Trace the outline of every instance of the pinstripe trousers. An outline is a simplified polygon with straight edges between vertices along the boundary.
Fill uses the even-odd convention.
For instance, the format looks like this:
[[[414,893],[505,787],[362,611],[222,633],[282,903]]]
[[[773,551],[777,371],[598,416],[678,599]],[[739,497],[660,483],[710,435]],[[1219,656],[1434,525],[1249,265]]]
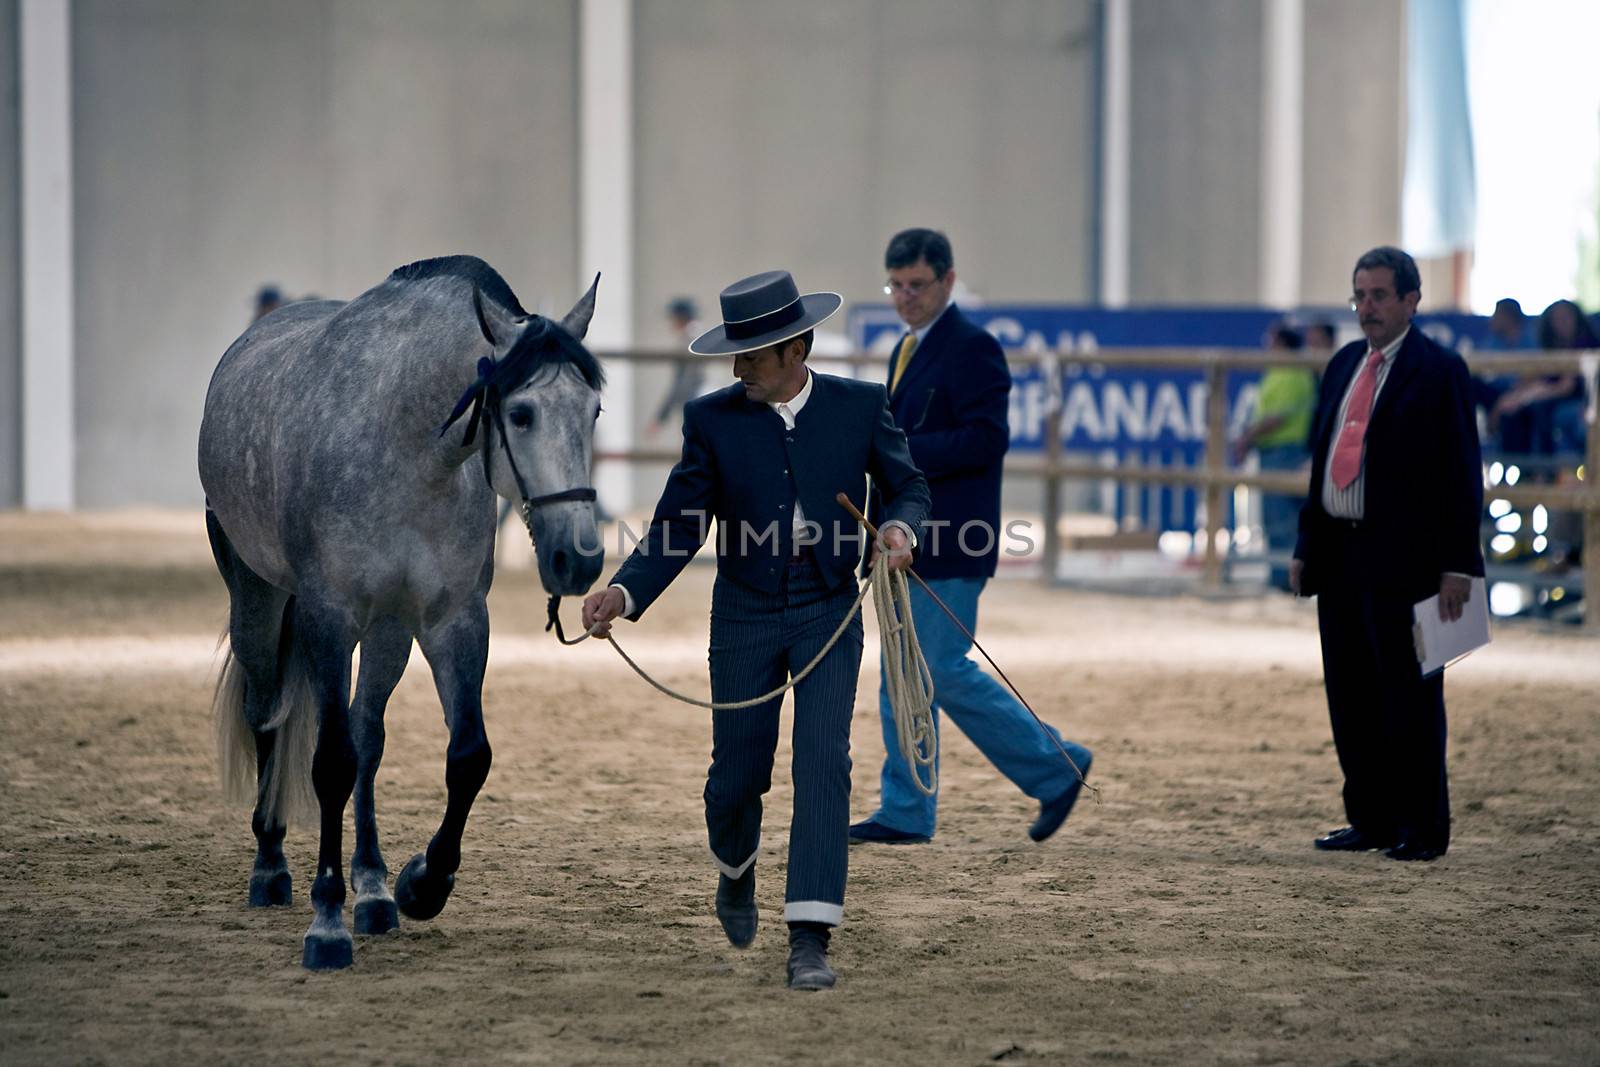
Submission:
[[[785,919],[838,925],[842,919],[847,866],[850,777],[850,730],[863,642],[859,615],[816,669],[794,688],[793,762],[794,806],[790,829]],[[809,550],[801,557],[787,562],[783,594],[774,598],[719,576],[713,589],[709,658],[713,700],[720,702],[749,699],[780,685],[817,655],[851,606],[858,588],[849,581],[830,593]],[[740,877],[756,860],[765,792],[769,791],[780,723],[781,697],[747,709],[713,712],[713,753],[704,794],[710,847],[718,869],[730,877]]]

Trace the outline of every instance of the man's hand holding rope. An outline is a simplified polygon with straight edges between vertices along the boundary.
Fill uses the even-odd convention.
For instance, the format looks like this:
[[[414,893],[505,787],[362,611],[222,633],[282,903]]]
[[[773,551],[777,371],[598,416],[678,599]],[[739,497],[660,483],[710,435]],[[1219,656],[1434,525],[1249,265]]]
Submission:
[[[908,537],[904,525],[894,524],[884,526],[874,544],[869,560],[869,567],[875,567],[882,556],[889,571],[903,571],[909,569],[912,559],[912,554]]]
[[[583,602],[582,619],[585,629],[594,637],[607,638],[611,629],[610,622],[625,612],[626,600],[624,592],[614,585],[598,592],[590,594]]]

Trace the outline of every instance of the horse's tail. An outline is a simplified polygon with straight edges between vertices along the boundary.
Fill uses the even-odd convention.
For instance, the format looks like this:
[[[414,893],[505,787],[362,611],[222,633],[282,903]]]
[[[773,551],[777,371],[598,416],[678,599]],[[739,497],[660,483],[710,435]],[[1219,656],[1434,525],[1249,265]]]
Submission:
[[[276,684],[268,721],[260,726],[261,732],[275,732],[273,754],[266,767],[267,783],[259,798],[267,825],[315,822],[320,810],[312,783],[311,770],[317,735],[317,713],[307,660],[294,626],[294,597],[285,604],[281,626]],[[258,800],[256,731],[247,718],[245,704],[245,673],[230,646],[224,656],[213,701],[219,759],[225,796],[232,801],[252,805]]]

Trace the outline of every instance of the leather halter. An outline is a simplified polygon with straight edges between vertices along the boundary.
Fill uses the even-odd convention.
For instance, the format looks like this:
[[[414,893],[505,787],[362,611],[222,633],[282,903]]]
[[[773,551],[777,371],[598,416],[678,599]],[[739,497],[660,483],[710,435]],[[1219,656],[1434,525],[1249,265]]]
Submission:
[[[500,394],[496,391],[489,391],[485,404],[494,421],[502,447],[512,471],[521,500],[520,512],[530,537],[533,542],[532,510],[543,505],[574,501],[594,502],[598,497],[593,487],[576,487],[538,496],[530,496],[527,487],[510,446],[504,425]],[[482,455],[485,478],[492,491],[493,487],[490,469],[490,435],[485,434],[482,445]]]

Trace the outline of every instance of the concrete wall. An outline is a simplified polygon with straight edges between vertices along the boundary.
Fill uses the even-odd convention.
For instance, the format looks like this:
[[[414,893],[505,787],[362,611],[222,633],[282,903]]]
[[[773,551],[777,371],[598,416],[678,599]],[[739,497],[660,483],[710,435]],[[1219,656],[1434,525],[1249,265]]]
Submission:
[[[980,293],[1011,300],[1077,300],[1086,296],[1091,164],[1088,154],[1092,116],[1091,11],[1085,0],[895,0],[752,4],[747,0],[636,4],[638,223],[636,291],[640,338],[667,339],[660,306],[681,291],[713,308],[720,288],[741,275],[778,266],[793,270],[802,287],[835,289],[849,301],[882,300],[882,250],[893,231],[913,224],[942,228],[952,237],[959,276]]]
[[[635,4],[637,214],[635,335],[644,346],[670,343],[661,307],[673,294],[691,294],[714,325],[718,292],[737,277],[778,266],[792,271],[802,288],[839,290],[849,303],[883,302],[883,250],[894,231],[919,224],[944,230],[952,238],[958,276],[978,294],[998,301],[1082,301],[1089,293],[1093,111],[1092,10],[1087,0],[873,0],[820,0],[799,4],[720,0]],[[636,410],[648,418],[668,384],[667,370],[642,367],[636,377]],[[647,508],[659,486],[664,469],[639,471],[635,493]],[[707,385],[730,381],[728,361],[713,361],[705,368]],[[826,328],[844,329],[843,315]]]
[[[199,503],[193,448],[205,389],[214,362],[248,321],[253,289],[271,280],[293,295],[354,296],[406,261],[471,249],[499,267],[530,311],[564,311],[576,297],[575,4],[485,0],[439,5],[423,0],[141,0],[77,0],[73,6],[76,182],[78,487],[81,506]]]
[[[1132,17],[1129,303],[1257,304],[1259,295],[1262,26],[1261,0],[1133,0]]]
[[[274,0],[73,0],[73,55],[79,504],[197,503],[192,448],[206,382],[217,358],[248,320],[254,288],[271,280],[291,293],[351,297],[412,258],[470,249],[492,260],[533,310],[562,312],[577,295],[577,0]],[[851,302],[880,301],[882,245],[896,228],[931,224],[951,233],[961,280],[992,301],[1085,301],[1090,291],[1093,6],[1090,0],[677,0],[634,3],[635,228],[634,334],[645,347],[669,342],[660,307],[671,294],[688,293],[714,314],[718,289],[738,275],[783,264],[807,287],[837,289]],[[1261,0],[1134,0],[1131,297],[1137,303],[1255,303],[1259,289]],[[1401,9],[1382,0],[1306,0],[1304,300],[1335,303],[1347,293],[1350,262],[1367,246],[1397,239],[1403,110]],[[15,54],[17,0],[0,1],[0,507],[18,500],[17,261]],[[635,402],[642,423],[666,384],[663,368],[637,374]]]
[[[21,501],[20,312],[20,214],[18,1],[0,0],[0,508],[16,507]]]
[[[1399,243],[1405,114],[1405,7],[1385,0],[1305,0],[1304,201],[1302,260],[1302,301],[1313,304],[1338,304],[1349,297],[1352,267],[1361,253],[1377,245]],[[1442,300],[1448,293],[1435,289],[1432,295]]]

